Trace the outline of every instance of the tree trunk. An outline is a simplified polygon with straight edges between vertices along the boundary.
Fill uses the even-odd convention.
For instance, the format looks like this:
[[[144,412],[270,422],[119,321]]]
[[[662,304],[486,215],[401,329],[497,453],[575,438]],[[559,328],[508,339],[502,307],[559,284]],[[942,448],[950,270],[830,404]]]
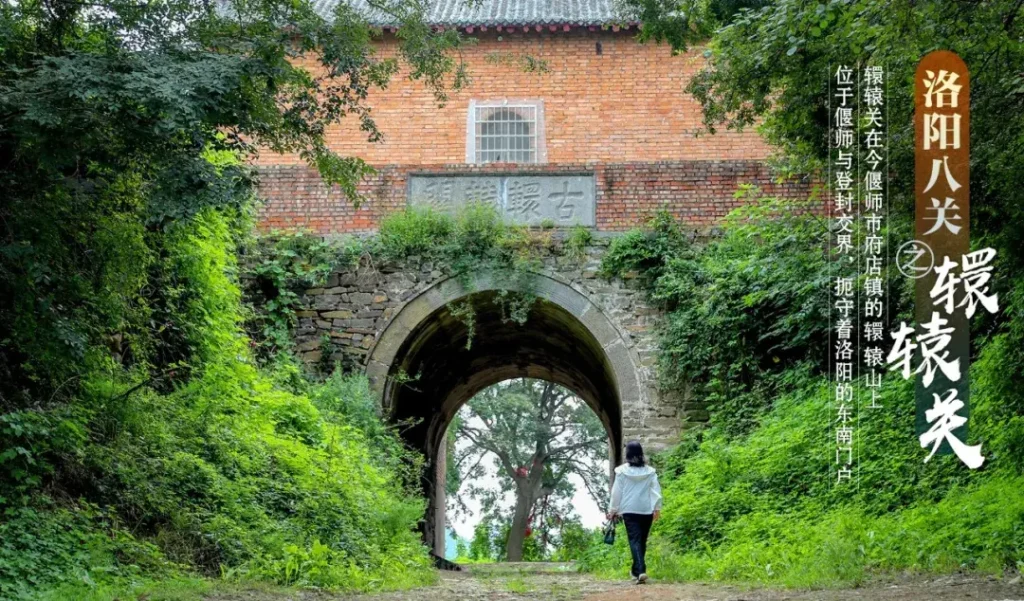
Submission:
[[[543,498],[543,502],[538,522],[541,533],[541,537],[540,548],[542,556],[546,555],[548,543],[548,530],[547,517],[548,501],[549,495],[545,495]]]
[[[515,511],[507,543],[506,552],[506,561],[511,562],[517,562],[522,561],[524,541],[530,513],[533,504],[527,493],[521,489],[517,489]]]

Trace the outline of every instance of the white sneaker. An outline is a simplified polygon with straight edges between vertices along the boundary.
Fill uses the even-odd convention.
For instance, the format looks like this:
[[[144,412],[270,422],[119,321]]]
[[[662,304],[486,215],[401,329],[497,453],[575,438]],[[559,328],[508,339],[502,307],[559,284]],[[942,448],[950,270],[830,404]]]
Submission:
[[[641,584],[645,583],[648,579],[648,577],[646,573],[641,573],[637,578],[637,584]]]

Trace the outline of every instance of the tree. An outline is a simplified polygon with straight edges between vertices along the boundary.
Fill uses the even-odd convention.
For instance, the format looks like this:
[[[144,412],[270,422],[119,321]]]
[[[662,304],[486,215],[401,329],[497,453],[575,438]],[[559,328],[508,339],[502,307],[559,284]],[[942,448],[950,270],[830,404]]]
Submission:
[[[251,209],[258,177],[244,162],[262,150],[297,153],[355,200],[358,181],[372,169],[357,157],[338,156],[325,143],[326,128],[345,118],[355,118],[370,141],[382,139],[366,102],[369,91],[396,76],[403,58],[411,77],[423,80],[441,103],[449,89],[464,84],[464,74],[449,53],[460,43],[456,32],[434,33],[424,24],[413,0],[375,1],[403,24],[401,59],[375,57],[371,27],[343,2],[330,20],[316,13],[308,0],[157,0],[149,3],[118,0],[28,0],[0,5],[0,197],[0,341],[0,410],[67,402],[78,390],[87,356],[106,354],[157,379],[186,356],[182,327],[164,320],[165,290],[175,285],[163,279],[161,242],[165,233],[209,209],[244,217]]]
[[[601,503],[606,495],[606,475],[601,464],[607,453],[607,435],[602,424],[590,408],[568,391],[550,382],[527,379],[517,379],[495,385],[478,394],[464,407],[456,436],[467,443],[458,450],[455,465],[464,481],[483,474],[482,460],[492,457],[501,477],[501,493],[514,492],[515,502],[504,555],[508,561],[521,561],[528,530],[535,521],[545,533],[551,508],[574,492],[569,474],[580,476],[591,495]],[[486,511],[496,515],[500,498],[477,487],[471,487],[467,492],[482,499]],[[547,551],[538,547],[540,554]]]
[[[972,234],[998,247],[1006,274],[1019,273],[1024,261],[1024,171],[1019,166],[1024,140],[1024,4],[1018,0],[989,0],[974,2],[848,0],[828,3],[787,0],[748,3],[747,9],[733,10],[733,0],[690,1],[692,10],[681,11],[655,0],[627,0],[633,11],[645,13],[642,38],[669,41],[678,51],[699,42],[707,44],[705,67],[689,82],[688,89],[702,105],[704,126],[712,134],[719,128],[738,129],[755,126],[779,149],[783,165],[793,171],[810,172],[824,168],[828,155],[827,75],[840,62],[851,65],[884,65],[886,71],[892,208],[906,217],[913,209],[913,148],[914,72],[922,56],[936,49],[948,49],[960,55],[968,66],[971,80],[971,166]],[[685,33],[675,31],[682,16],[694,23]]]
[[[293,398],[250,368],[241,331],[235,252],[250,236],[258,176],[246,163],[262,149],[296,154],[351,196],[369,167],[357,157],[338,156],[328,147],[324,133],[341,119],[355,120],[369,141],[381,139],[367,104],[368,93],[399,74],[401,66],[432,89],[439,102],[464,79],[451,53],[460,40],[454,29],[438,35],[422,22],[413,0],[395,0],[382,7],[403,23],[398,59],[374,56],[372,29],[344,3],[329,20],[316,13],[308,0],[21,0],[0,5],[0,509],[5,513],[3,543],[36,540],[50,555],[16,551],[48,570],[37,582],[77,573],[76,559],[50,538],[32,536],[30,528],[48,522],[30,514],[66,505],[82,508],[74,519],[91,520],[89,507],[102,506],[111,528],[106,537],[68,539],[72,549],[88,540],[123,541],[118,524],[133,524],[130,534],[179,541],[164,547],[176,562],[208,571],[239,565],[254,554],[268,559],[291,543],[335,546],[335,552],[355,553],[346,536],[378,546],[391,537],[352,527],[388,514],[399,529],[416,505],[397,505],[401,491],[372,487],[378,497],[372,511],[358,507],[338,477],[318,489],[318,511],[282,511],[277,494],[247,496],[246,490],[271,490],[256,477],[297,448],[250,438],[275,429],[268,414],[258,417],[250,409],[262,402]],[[308,461],[288,473],[306,487],[362,437],[344,427],[351,440],[321,444],[315,433],[298,444]],[[331,431],[337,411],[325,408],[323,419],[308,405],[299,421],[316,433]],[[245,503],[246,512],[231,515],[235,502],[204,505],[216,481]],[[193,496],[169,476],[177,462],[184,477],[209,478]],[[228,415],[237,435],[227,435],[217,415]],[[203,406],[204,419],[191,423],[192,404]],[[20,506],[31,519],[6,520]],[[273,477],[273,487],[296,486]],[[171,547],[195,549],[177,556]],[[10,590],[0,581],[0,598]]]
[[[749,3],[750,10],[712,10],[738,4],[730,0],[687,0],[685,10],[663,0],[627,0],[635,12],[644,12],[643,38],[669,41],[677,51],[697,42],[707,42],[705,65],[686,88],[702,104],[705,129],[757,127],[776,148],[784,172],[821,173],[828,156],[827,76],[839,64],[885,66],[887,86],[890,227],[910,229],[914,207],[914,72],[923,55],[942,48],[957,53],[968,66],[971,85],[970,147],[971,237],[980,247],[989,246],[999,251],[991,290],[1006,304],[998,315],[982,315],[972,323],[972,345],[998,339],[1005,350],[1003,401],[991,417],[995,422],[1011,420],[1024,412],[1024,389],[1016,385],[1024,376],[1024,279],[1016,275],[1024,272],[1024,96],[1024,3],[1019,0],[986,0],[950,3],[940,0],[848,0],[828,2],[781,0]],[[1006,434],[1013,459],[1024,457],[1024,439]],[[712,36],[704,35],[718,25]]]

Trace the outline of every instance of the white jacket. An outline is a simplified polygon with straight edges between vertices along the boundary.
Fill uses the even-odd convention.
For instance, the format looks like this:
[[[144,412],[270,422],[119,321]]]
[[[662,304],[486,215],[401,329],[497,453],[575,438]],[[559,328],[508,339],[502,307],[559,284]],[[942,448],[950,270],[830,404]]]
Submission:
[[[619,514],[631,513],[648,515],[660,510],[662,505],[662,497],[660,484],[655,470],[649,466],[636,467],[626,464],[618,466],[615,470],[616,475],[611,493],[611,500],[608,513]]]

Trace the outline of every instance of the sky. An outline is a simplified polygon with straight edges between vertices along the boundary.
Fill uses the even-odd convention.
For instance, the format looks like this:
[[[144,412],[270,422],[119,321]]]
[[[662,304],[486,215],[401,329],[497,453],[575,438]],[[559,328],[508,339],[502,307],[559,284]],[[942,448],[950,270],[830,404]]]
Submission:
[[[584,527],[590,529],[603,525],[605,519],[604,508],[600,508],[587,491],[580,478],[573,473],[569,478],[575,489],[572,504]],[[464,500],[469,511],[460,511],[457,516],[449,509],[446,515],[448,528],[453,528],[458,536],[468,541],[472,539],[474,529],[482,518],[479,501],[471,499],[467,495]],[[495,491],[500,490],[498,471],[491,456],[480,464],[485,468],[485,475],[473,482],[481,487]],[[502,505],[509,508],[508,521],[512,520],[511,509],[514,503],[514,493],[508,492]],[[460,449],[469,444],[467,440],[460,440],[456,442]],[[479,420],[474,425],[473,418],[468,418],[471,425],[480,426]],[[607,473],[607,461],[602,461],[604,469]],[[463,482],[463,492],[468,482]],[[464,418],[468,417],[463,413]]]
[[[573,498],[573,506],[584,527],[590,529],[602,526],[605,520],[604,510],[598,507],[596,503],[586,490],[578,476],[570,475],[570,479],[575,487],[575,492]],[[466,504],[471,513],[460,512],[458,516],[453,516],[450,510],[447,515],[448,526],[454,529],[458,536],[468,541],[473,538],[473,530],[482,518],[479,502],[473,499],[466,499]],[[499,482],[496,469],[490,465],[485,476],[479,480],[479,485],[492,490],[499,490]],[[505,506],[511,507],[515,496],[510,492],[506,497]],[[511,512],[507,518],[511,521]]]

